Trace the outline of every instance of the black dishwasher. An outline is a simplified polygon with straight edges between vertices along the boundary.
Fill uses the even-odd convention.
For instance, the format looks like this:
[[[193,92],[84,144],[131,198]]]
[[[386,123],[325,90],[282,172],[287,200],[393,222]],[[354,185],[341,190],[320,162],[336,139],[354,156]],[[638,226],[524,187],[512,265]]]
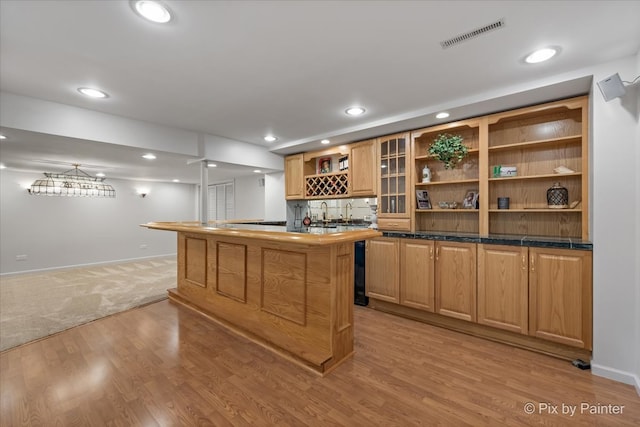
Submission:
[[[368,305],[368,298],[365,291],[365,241],[356,241],[354,251],[354,304],[364,306]]]

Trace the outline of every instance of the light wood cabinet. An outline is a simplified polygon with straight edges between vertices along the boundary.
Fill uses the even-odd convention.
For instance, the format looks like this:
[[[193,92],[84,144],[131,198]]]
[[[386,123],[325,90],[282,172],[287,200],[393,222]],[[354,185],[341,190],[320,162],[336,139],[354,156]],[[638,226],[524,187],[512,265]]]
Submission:
[[[477,304],[478,318],[478,323],[526,335],[529,333],[528,328],[529,271],[528,254],[528,247],[478,244],[478,300]]]
[[[482,235],[496,234],[588,239],[588,97],[584,96],[489,115],[412,131],[412,190],[427,193],[431,203],[431,208],[416,209],[415,193],[412,197],[414,230],[472,233]],[[445,169],[440,161],[433,159],[428,153],[428,148],[441,132],[462,136],[469,149],[467,157],[453,169]],[[550,208],[547,202],[547,190],[557,182],[568,190],[570,208]],[[479,209],[461,209],[466,193],[471,190],[479,193]],[[422,170],[426,164],[431,169],[432,182],[422,183]],[[509,198],[509,209],[498,209],[497,201],[499,197]],[[458,209],[441,209],[439,202],[458,202]],[[511,174],[500,174],[500,168],[512,168]]]
[[[376,155],[376,140],[374,139],[353,144],[337,146],[323,150],[285,157],[285,182],[287,199],[318,199],[375,196],[377,192]]]
[[[375,196],[377,192],[376,143],[376,139],[364,141],[350,145],[351,149],[349,161],[349,169],[351,176],[350,182],[351,184],[351,197],[358,197]]]
[[[399,303],[399,239],[395,238],[387,238],[381,237],[366,241],[365,287],[367,296],[386,301]]]
[[[518,334],[536,338],[590,351],[592,346],[592,255],[590,251],[439,241],[415,239],[377,238],[367,242],[366,275],[367,295],[374,299],[373,306],[377,307],[375,300],[395,303],[399,308],[390,310],[417,318],[428,319],[440,325],[448,325],[447,321],[434,320],[429,312]],[[508,335],[499,335],[495,330],[483,336],[498,337],[506,342],[525,343]],[[540,344],[543,351],[564,352],[558,347]],[[417,309],[414,316],[405,310]],[[529,340],[526,345],[537,346]],[[469,329],[476,334],[478,329]]]
[[[411,230],[411,184],[411,174],[409,133],[402,133],[378,138],[378,165],[379,170],[378,195],[378,208],[377,213],[379,220],[379,228],[384,231],[385,218],[400,219],[410,219],[406,223],[408,227],[401,230],[406,231]],[[397,222],[398,226],[405,223]]]
[[[493,234],[510,234],[577,238],[588,239],[588,97],[579,97],[495,114],[488,117],[488,199],[488,233]],[[547,190],[557,182],[568,190],[569,201],[577,204],[572,208],[549,208],[547,201]],[[516,176],[494,176],[493,169],[499,166],[516,167]],[[498,209],[497,197],[508,197],[510,201],[509,209]],[[566,167],[565,173],[556,173],[556,168]]]
[[[567,345],[592,350],[592,253],[587,251],[541,248],[529,248],[529,331],[530,335]]]
[[[480,189],[479,170],[480,172],[479,155],[480,138],[486,134],[481,132],[485,127],[481,128],[482,119],[472,119],[419,130],[412,132],[412,151],[414,155],[413,181],[415,191],[427,195],[431,205],[429,208],[420,208],[414,201],[415,211],[415,230],[422,230],[452,232],[479,233],[480,211],[474,207],[470,209],[463,209],[463,201],[468,191],[473,191],[477,194]],[[463,143],[469,148],[468,155],[452,169],[446,169],[443,163],[429,155],[428,150],[437,136],[444,133],[458,135],[463,137]],[[422,183],[423,169],[427,165],[431,172],[431,181],[427,183]],[[454,209],[440,207],[440,202],[457,202],[458,206]],[[416,194],[412,194],[412,201],[416,200]]]
[[[431,312],[435,312],[435,294],[434,290],[435,266],[435,242],[427,240],[402,239],[400,245],[400,304],[411,307]]]
[[[285,198],[288,200],[292,200],[303,199],[305,195],[304,190],[304,165],[303,154],[296,154],[298,155],[287,156],[285,159]]]
[[[435,303],[436,313],[472,322],[476,322],[476,276],[477,272],[476,261],[477,249],[475,243],[444,242],[435,242],[436,255],[435,264]]]
[[[341,146],[328,148],[324,150],[304,153],[304,199],[318,199],[341,198],[350,197],[349,166],[349,155],[350,149],[346,144]]]

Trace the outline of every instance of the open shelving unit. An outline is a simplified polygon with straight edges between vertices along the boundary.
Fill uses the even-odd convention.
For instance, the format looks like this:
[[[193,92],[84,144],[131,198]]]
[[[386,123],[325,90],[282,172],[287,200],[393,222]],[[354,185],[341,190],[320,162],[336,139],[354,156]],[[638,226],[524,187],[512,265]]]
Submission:
[[[414,191],[427,191],[432,209],[418,209],[415,194],[411,197],[415,231],[491,234],[588,239],[588,125],[588,98],[583,96],[426,128],[412,132],[413,171],[412,182]],[[469,149],[468,156],[453,169],[447,171],[442,163],[428,154],[428,148],[437,136],[442,133],[461,135]],[[568,190],[570,204],[573,208],[560,209],[548,208],[546,192],[556,182]],[[479,191],[479,209],[462,209],[462,201],[469,190]],[[516,167],[516,176],[492,176],[495,166]],[[431,182],[422,183],[422,169],[427,164],[432,174]],[[508,197],[510,201],[509,209],[498,209],[497,201],[498,197]],[[441,209],[438,203],[456,201],[460,205],[455,209]],[[570,173],[555,173],[555,168],[568,168]]]
[[[414,159],[414,191],[427,191],[432,205],[432,209],[420,209],[414,208],[415,216],[415,231],[427,231],[479,233],[479,209],[462,209],[462,201],[469,190],[479,191],[479,166],[480,119],[472,119],[419,130],[412,132],[412,149],[415,154]],[[456,134],[463,137],[463,143],[469,148],[468,155],[452,169],[446,169],[442,163],[428,154],[428,149],[436,137],[442,133]],[[422,183],[422,170],[426,164],[431,171],[432,177],[430,183]],[[440,208],[439,202],[458,202],[460,206],[456,209]],[[412,194],[413,206],[416,206],[416,194]]]
[[[495,114],[488,117],[488,234],[511,234],[588,239],[587,224],[588,183],[587,178],[587,97],[582,97]],[[559,183],[568,190],[569,202],[577,203],[574,208],[556,209],[547,207],[546,192],[555,183]],[[492,177],[494,166],[513,166],[517,168],[517,177]],[[498,209],[497,197],[510,197],[510,209]],[[566,174],[554,173],[554,169],[562,166],[573,171]]]

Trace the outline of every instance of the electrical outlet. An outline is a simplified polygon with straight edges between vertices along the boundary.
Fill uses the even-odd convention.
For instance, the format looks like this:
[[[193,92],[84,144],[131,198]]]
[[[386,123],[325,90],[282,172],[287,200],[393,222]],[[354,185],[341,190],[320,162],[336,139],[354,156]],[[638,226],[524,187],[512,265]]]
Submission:
[[[147,244],[141,244],[140,247],[140,249],[147,249]]]
[[[27,259],[27,255],[25,254],[19,254],[21,255],[16,255],[16,261],[26,261]]]

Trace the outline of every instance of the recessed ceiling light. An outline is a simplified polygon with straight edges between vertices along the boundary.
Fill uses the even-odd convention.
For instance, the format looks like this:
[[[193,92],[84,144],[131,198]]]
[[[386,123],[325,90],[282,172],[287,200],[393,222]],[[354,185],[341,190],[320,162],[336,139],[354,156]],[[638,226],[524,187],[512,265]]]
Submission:
[[[82,87],[77,89],[80,93],[84,95],[92,98],[101,99],[108,98],[108,94],[105,92],[97,89],[84,87]]]
[[[557,49],[553,48],[545,48],[535,51],[530,54],[525,58],[525,62],[532,64],[542,62],[548,60],[557,54]]]
[[[345,112],[347,115],[354,116],[358,116],[364,114],[366,110],[362,107],[356,106],[352,106],[345,110]]]
[[[155,160],[156,158],[157,157],[153,154],[149,153],[148,154],[144,154],[142,157],[148,160]]]
[[[96,176],[99,177],[105,177],[105,174],[101,172],[100,173],[96,173]]]
[[[150,21],[157,23],[166,23],[170,21],[171,15],[168,9],[164,5],[157,1],[147,0],[139,0],[134,2],[135,9],[141,16]]]
[[[213,167],[211,168],[216,167],[217,167],[217,164],[212,163],[208,163],[207,166],[208,167]]]
[[[173,179],[172,182],[177,183],[181,181],[178,179]]]
[[[449,113],[445,112],[441,112],[436,115],[437,120],[438,119],[442,119],[447,118],[451,115]]]
[[[268,142],[273,142],[277,140],[277,137],[276,137],[272,135],[268,135],[264,137],[264,140]]]
[[[330,140],[326,139],[323,139],[321,142],[321,144],[325,144],[325,145],[330,143]]]
[[[5,135],[0,134],[0,140],[3,140],[7,138]]]
[[[4,164],[0,164],[0,169],[6,169],[6,166]]]
[[[259,169],[256,169],[252,171],[255,173],[259,173],[263,172]]]

